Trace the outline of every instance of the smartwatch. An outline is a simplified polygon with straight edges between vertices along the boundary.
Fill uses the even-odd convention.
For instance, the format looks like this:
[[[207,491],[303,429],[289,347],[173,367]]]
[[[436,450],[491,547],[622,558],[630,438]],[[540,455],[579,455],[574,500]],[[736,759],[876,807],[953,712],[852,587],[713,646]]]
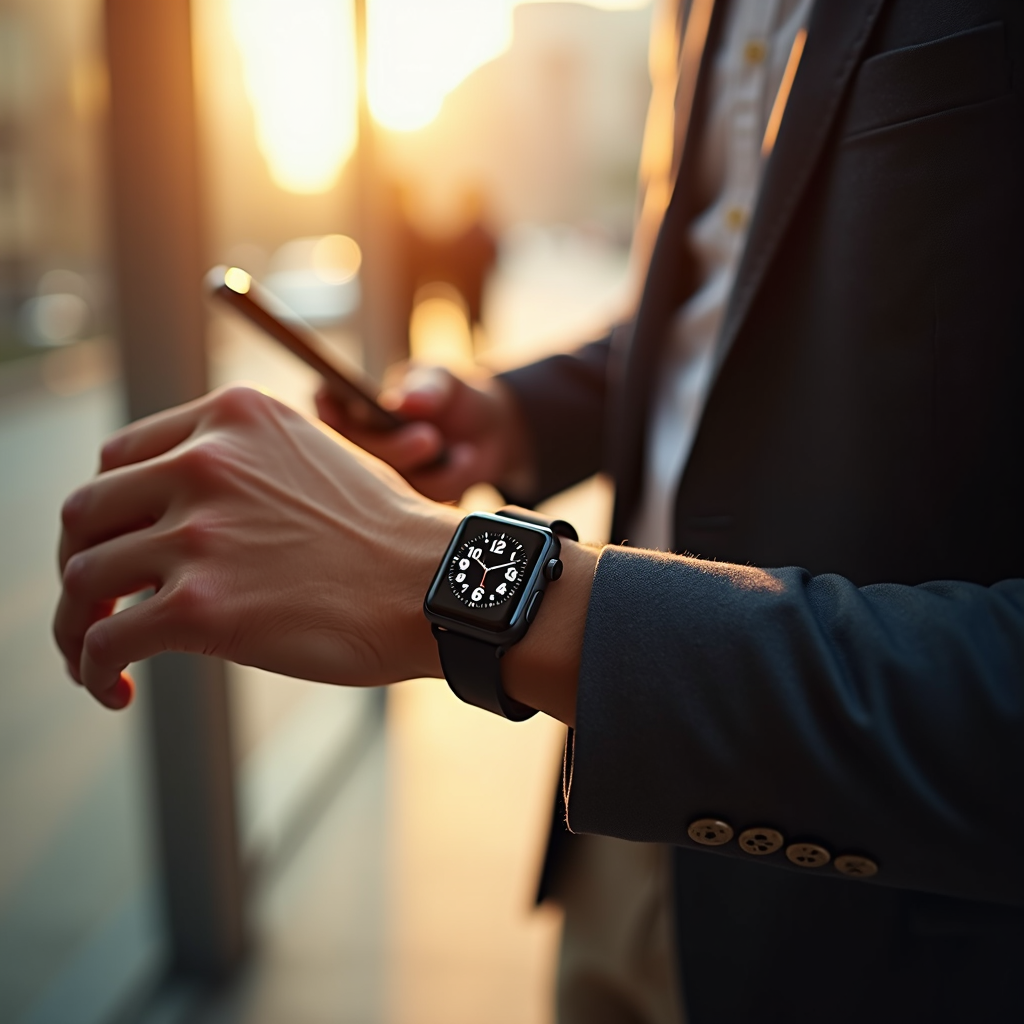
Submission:
[[[442,668],[451,689],[461,700],[514,721],[524,721],[537,711],[507,696],[501,682],[501,659],[510,646],[522,639],[537,614],[547,585],[560,577],[562,570],[560,537],[577,540],[576,530],[564,520],[554,520],[511,505],[493,514],[473,512],[463,519],[447,549],[424,600],[424,611],[437,641]]]

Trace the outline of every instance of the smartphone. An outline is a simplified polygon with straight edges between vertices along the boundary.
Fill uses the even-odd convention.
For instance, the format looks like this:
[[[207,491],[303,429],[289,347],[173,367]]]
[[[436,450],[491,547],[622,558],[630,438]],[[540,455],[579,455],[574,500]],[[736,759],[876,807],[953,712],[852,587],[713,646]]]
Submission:
[[[309,365],[323,377],[334,397],[340,402],[355,421],[373,430],[388,431],[403,425],[406,420],[381,406],[376,399],[379,391],[372,379],[344,365],[328,344],[281,303],[258,285],[248,273],[237,267],[216,266],[207,275],[206,282],[209,293],[230,305]]]

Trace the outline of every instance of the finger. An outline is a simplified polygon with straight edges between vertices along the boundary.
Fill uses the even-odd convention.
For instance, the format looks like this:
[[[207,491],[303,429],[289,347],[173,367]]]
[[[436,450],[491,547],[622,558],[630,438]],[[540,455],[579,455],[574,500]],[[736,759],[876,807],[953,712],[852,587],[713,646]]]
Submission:
[[[435,462],[444,448],[443,436],[438,428],[426,422],[416,422],[390,431],[370,431],[363,428],[348,427],[343,435],[364,450],[386,462],[404,475]]]
[[[76,553],[118,535],[143,528],[155,522],[167,508],[173,484],[156,465],[128,466],[102,474],[72,494],[63,505],[61,515],[63,528],[58,554],[62,574],[69,558]]]
[[[407,369],[401,378],[390,384],[380,393],[379,400],[381,405],[405,418],[413,420],[433,420],[440,416],[451,401],[459,381],[444,368],[429,366],[414,366]]]
[[[145,531],[115,538],[72,556],[64,568],[62,592],[54,618],[53,631],[55,640],[68,665],[69,672],[76,681],[81,681],[79,667],[84,637],[93,624],[111,614],[118,598],[139,592],[151,586],[159,587],[163,580],[162,568],[153,563],[161,548],[154,545],[153,533]]]
[[[317,392],[314,399],[319,417],[322,421],[339,433],[350,438],[353,434],[370,437],[381,432],[368,430],[364,419],[354,415],[348,406],[329,390],[326,386],[322,386]]]
[[[95,623],[113,614],[117,602],[113,600],[92,605],[85,613],[78,616],[83,625],[80,631],[73,633],[68,623],[69,613],[63,606],[66,597],[62,594],[54,620],[53,629],[53,636],[64,659],[66,671],[71,679],[78,685],[82,685],[82,680],[80,667],[82,647],[85,633]]]
[[[128,706],[133,701],[135,689],[134,681],[128,673],[122,672],[117,683],[104,694],[101,703],[106,707],[112,710],[120,710]]]
[[[151,459],[170,450],[189,438],[194,432],[215,393],[139,420],[123,428],[108,439],[101,450],[100,472],[104,473],[117,468]]]
[[[317,391],[314,398],[316,410],[320,419],[337,432],[347,436],[347,428],[351,425],[351,421],[342,403],[337,400],[325,383]]]
[[[131,697],[131,682],[125,671],[128,665],[171,648],[166,638],[168,624],[164,609],[166,602],[161,592],[95,623],[85,635],[81,661],[81,681],[94,697],[105,706],[113,708],[123,707]]]
[[[433,464],[430,468],[417,470],[404,474],[409,483],[422,494],[436,501],[457,501],[462,495],[470,484],[485,478],[480,469],[480,456],[478,446],[468,443],[452,445],[448,450],[446,459],[441,465]]]

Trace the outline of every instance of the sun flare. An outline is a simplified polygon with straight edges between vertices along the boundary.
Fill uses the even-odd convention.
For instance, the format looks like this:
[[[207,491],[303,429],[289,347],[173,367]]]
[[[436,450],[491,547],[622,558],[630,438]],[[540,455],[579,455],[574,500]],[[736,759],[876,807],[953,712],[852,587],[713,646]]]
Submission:
[[[232,28],[241,52],[246,88],[255,116],[257,142],[275,182],[285,190],[297,193],[318,193],[332,188],[356,143],[356,89],[354,29],[351,4],[348,0],[230,0]]]

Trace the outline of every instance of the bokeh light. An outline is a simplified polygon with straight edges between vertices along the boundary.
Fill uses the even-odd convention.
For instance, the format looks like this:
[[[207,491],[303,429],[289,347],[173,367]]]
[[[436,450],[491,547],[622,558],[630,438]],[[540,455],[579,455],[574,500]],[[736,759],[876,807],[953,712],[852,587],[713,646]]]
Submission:
[[[330,234],[322,237],[314,244],[311,254],[311,265],[314,272],[321,280],[331,284],[342,284],[351,280],[356,276],[362,261],[361,251],[357,243],[350,237],[338,234]]]
[[[473,338],[465,303],[458,291],[440,282],[420,289],[416,296],[410,323],[410,355],[413,360],[427,365],[444,366],[455,371],[464,370],[473,364]]]

